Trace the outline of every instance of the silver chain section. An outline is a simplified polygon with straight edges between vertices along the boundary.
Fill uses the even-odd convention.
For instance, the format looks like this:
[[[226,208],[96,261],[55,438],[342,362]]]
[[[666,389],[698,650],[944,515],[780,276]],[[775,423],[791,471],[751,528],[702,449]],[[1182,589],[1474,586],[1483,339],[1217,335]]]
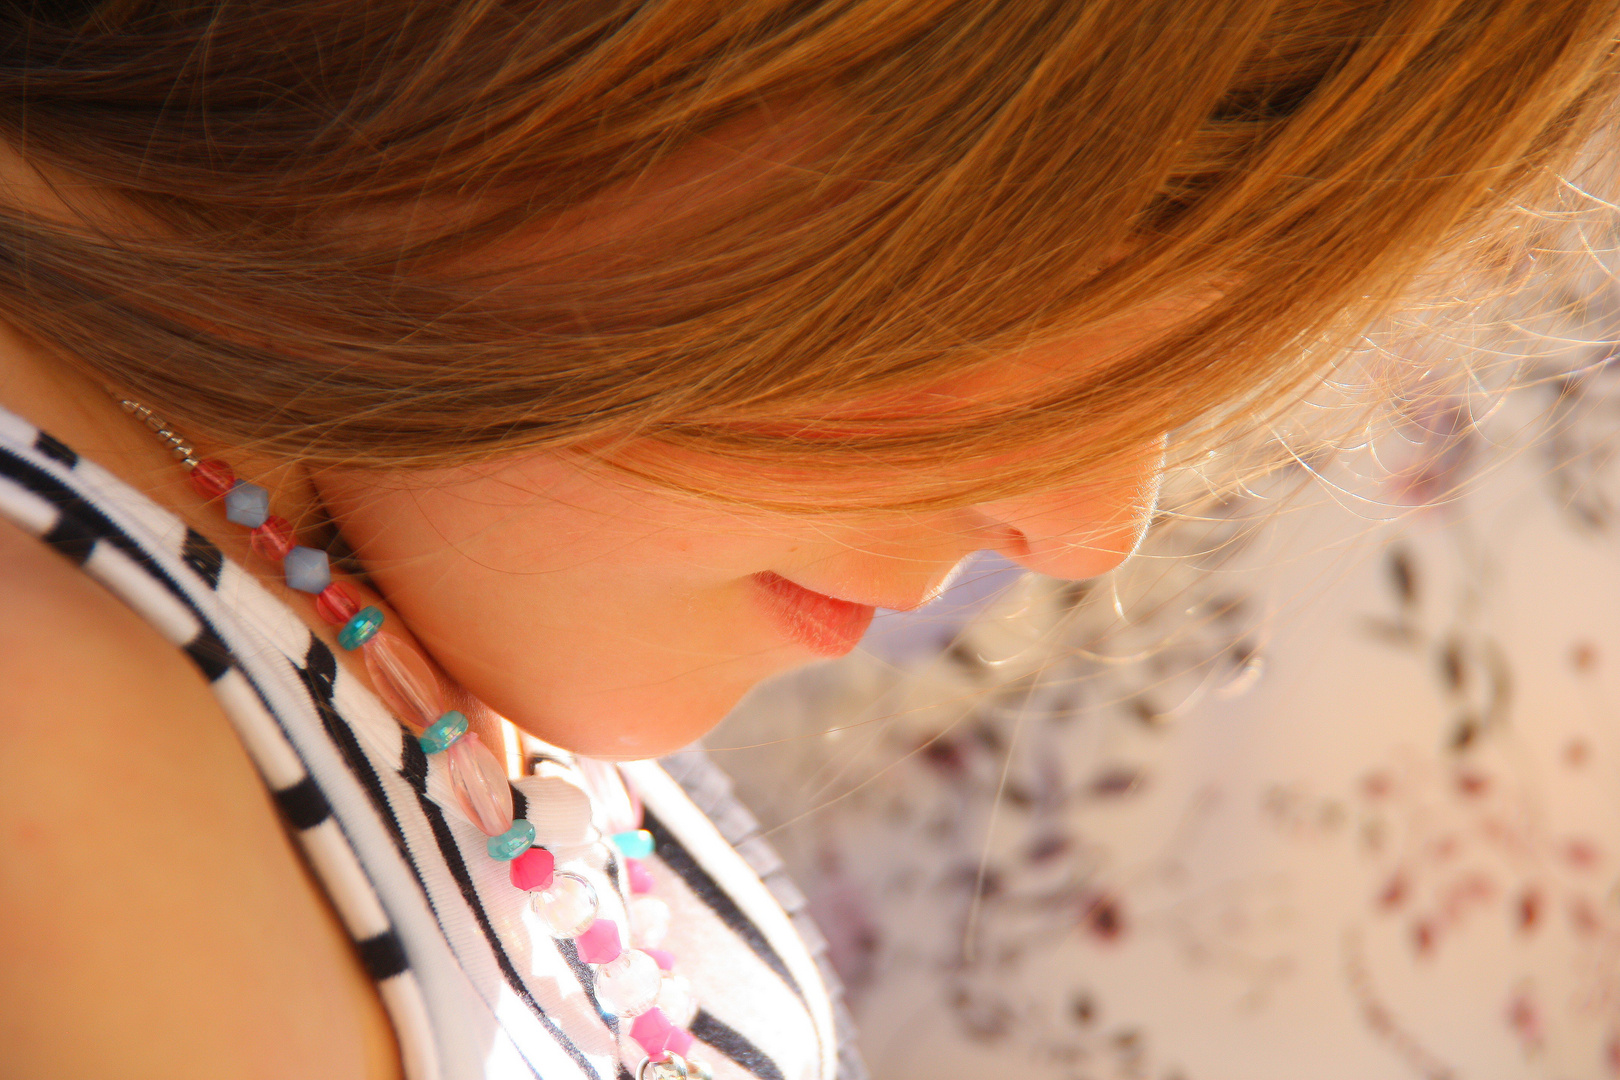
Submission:
[[[713,1080],[713,1074],[706,1064],[696,1059],[687,1059],[667,1050],[659,1059],[646,1058],[638,1069],[637,1080]]]
[[[195,449],[171,429],[168,423],[154,414],[151,409],[135,401],[127,399],[120,399],[121,405],[125,412],[144,422],[155,434],[169,444],[171,452],[175,458],[181,462],[188,471],[196,468],[199,462],[195,455]]]

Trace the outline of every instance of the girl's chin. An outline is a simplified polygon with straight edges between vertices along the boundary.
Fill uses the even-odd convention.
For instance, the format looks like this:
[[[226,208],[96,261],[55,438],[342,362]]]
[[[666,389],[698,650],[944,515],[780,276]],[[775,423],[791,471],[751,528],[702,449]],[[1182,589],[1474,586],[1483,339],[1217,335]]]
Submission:
[[[536,738],[570,752],[606,760],[636,760],[659,757],[685,748],[717,726],[750,690],[767,680],[836,652],[848,652],[865,626],[870,608],[857,612],[859,628],[814,609],[803,626],[761,609],[759,589],[752,602],[704,625],[688,626],[684,643],[680,629],[666,630],[661,637],[684,644],[689,651],[612,649],[602,642],[582,642],[579,654],[551,653],[516,677],[510,668],[483,665],[462,675],[464,685],[496,711]]]
[[[702,679],[691,676],[671,680],[661,686],[642,686],[608,691],[574,702],[555,701],[544,715],[514,715],[510,717],[519,728],[544,741],[572,753],[604,760],[637,760],[661,757],[688,747],[717,726],[750,689],[771,676],[807,661],[801,656],[792,662],[784,658],[770,671],[735,680]]]
[[[612,731],[600,726],[571,726],[559,731],[554,725],[546,724],[537,727],[518,725],[543,741],[575,754],[607,761],[626,761],[660,758],[687,748],[715,727],[725,715],[723,710],[718,716],[697,721],[684,718],[653,724],[625,724]]]

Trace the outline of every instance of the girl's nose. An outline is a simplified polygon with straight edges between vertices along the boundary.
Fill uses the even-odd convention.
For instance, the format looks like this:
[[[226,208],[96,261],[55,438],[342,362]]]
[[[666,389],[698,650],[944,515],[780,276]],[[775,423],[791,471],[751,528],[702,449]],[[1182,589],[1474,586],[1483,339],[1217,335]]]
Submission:
[[[1098,576],[1115,568],[1137,549],[1144,537],[1158,500],[1163,461],[1162,443],[1142,469],[1117,481],[980,504],[971,509],[978,519],[982,546],[995,551],[1033,571],[1060,578],[1080,579]]]

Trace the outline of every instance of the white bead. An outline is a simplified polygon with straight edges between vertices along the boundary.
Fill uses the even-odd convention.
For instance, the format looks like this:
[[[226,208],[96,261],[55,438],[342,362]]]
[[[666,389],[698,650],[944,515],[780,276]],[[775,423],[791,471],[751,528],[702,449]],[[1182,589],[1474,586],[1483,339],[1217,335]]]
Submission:
[[[687,1028],[698,1011],[698,1004],[690,983],[686,977],[666,972],[662,977],[660,989],[655,1004],[676,1027]]]
[[[671,920],[671,911],[664,901],[652,896],[639,896],[631,899],[628,906],[632,942],[639,948],[659,948],[667,935]]]
[[[641,950],[631,949],[625,951],[612,961],[599,967],[595,979],[595,991],[598,1002],[603,1009],[622,1017],[639,1016],[652,1008],[657,1000],[662,984],[661,972],[653,958]]]
[[[596,891],[589,881],[570,873],[556,871],[550,888],[530,893],[530,905],[552,936],[558,938],[572,938],[585,931],[596,917],[599,905]]]

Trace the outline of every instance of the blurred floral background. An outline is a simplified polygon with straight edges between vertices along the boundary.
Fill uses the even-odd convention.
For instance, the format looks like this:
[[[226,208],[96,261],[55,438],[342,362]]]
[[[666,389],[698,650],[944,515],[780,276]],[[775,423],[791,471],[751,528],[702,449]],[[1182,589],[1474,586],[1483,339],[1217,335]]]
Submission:
[[[1394,410],[1348,427],[1361,437],[1307,443],[1285,422],[1266,434],[1270,456],[1261,468],[1182,470],[1146,548],[1113,577],[1084,585],[1058,583],[981,556],[937,603],[913,614],[881,614],[857,654],[761,688],[706,742],[802,888],[839,972],[871,1075],[881,1080],[1023,1077],[1032,1080],[1504,1080],[1620,1078],[1620,547],[1620,369],[1612,345],[1620,291],[1595,253],[1578,274],[1540,275],[1494,310],[1488,342],[1468,319],[1424,315],[1368,345],[1332,393],[1376,383]]]

